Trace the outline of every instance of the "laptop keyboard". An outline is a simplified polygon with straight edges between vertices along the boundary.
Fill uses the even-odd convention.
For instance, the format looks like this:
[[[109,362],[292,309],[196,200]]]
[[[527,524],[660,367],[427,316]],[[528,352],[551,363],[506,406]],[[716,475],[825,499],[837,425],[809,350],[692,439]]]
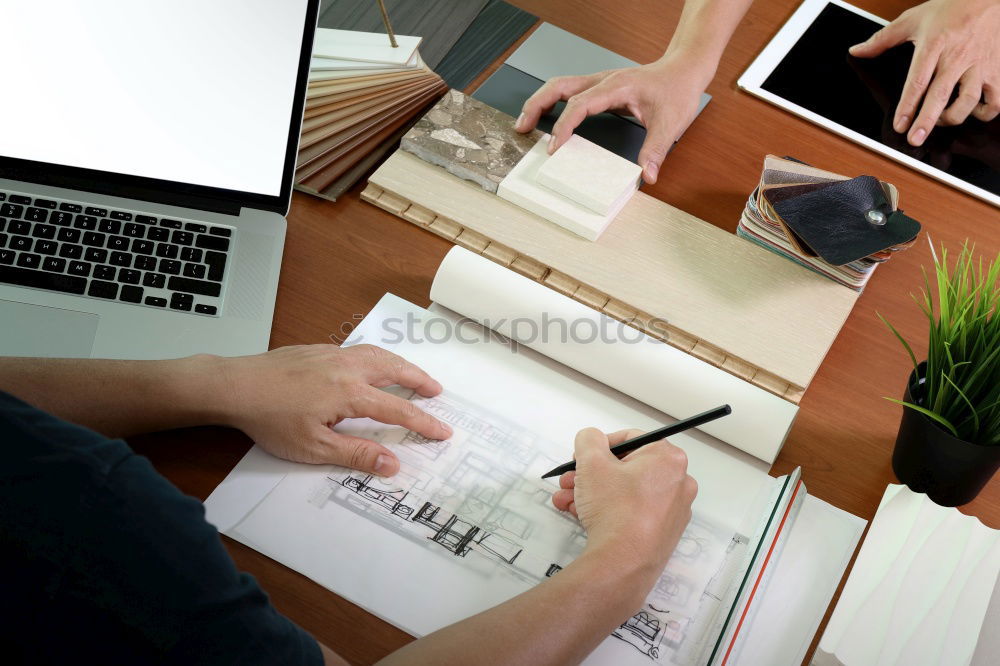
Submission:
[[[220,307],[222,285],[234,228],[178,219],[154,217],[135,212],[95,207],[80,203],[0,191],[0,283],[217,317]]]

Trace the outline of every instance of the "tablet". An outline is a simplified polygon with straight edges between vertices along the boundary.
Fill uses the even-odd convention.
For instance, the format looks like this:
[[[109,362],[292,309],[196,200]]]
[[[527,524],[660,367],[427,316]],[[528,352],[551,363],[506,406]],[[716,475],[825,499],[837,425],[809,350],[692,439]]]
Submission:
[[[1000,206],[1000,118],[986,124],[972,117],[959,127],[936,127],[922,147],[911,147],[904,136],[893,131],[892,122],[913,54],[913,46],[909,43],[893,48],[875,59],[854,58],[847,53],[849,47],[866,39],[888,22],[839,0],[806,0],[738,80],[739,87],[750,93],[871,149],[996,206]]]

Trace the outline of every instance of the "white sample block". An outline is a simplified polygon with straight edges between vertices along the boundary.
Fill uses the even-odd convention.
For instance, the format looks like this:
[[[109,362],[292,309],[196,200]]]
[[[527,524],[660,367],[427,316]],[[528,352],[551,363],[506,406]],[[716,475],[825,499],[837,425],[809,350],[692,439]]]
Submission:
[[[617,207],[605,214],[601,214],[582,206],[538,183],[537,176],[540,169],[550,158],[547,153],[549,135],[545,134],[508,174],[500,183],[497,192],[499,197],[554,223],[577,235],[592,241],[597,240],[628,200],[624,198]]]
[[[542,164],[538,171],[537,182],[555,192],[597,213],[605,215],[614,210],[619,210],[638,188],[642,169],[636,164],[574,133],[570,139]]]
[[[414,55],[423,37],[415,36],[396,35],[397,47],[392,47],[387,34],[319,28],[315,32],[312,55],[316,58],[327,58],[341,60],[380,63],[399,66],[407,63]]]

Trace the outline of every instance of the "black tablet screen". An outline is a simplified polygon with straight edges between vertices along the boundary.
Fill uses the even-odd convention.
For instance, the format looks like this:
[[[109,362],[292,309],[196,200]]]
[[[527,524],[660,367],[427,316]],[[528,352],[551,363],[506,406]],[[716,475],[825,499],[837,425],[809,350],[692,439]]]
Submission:
[[[894,112],[902,91],[913,52],[913,45],[908,43],[892,49],[875,59],[854,58],[848,54],[848,47],[865,40],[882,26],[837,5],[828,4],[763,84],[763,89],[854,131],[992,193],[1000,195],[1000,118],[986,124],[972,117],[959,127],[936,127],[922,147],[912,147],[907,143],[905,135],[896,133],[892,127]]]

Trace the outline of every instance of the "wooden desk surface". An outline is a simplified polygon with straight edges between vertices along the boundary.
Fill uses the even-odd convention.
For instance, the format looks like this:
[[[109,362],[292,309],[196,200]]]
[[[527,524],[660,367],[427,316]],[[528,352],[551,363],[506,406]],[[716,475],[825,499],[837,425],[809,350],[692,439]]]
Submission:
[[[902,207],[921,222],[934,241],[956,249],[965,238],[974,239],[982,252],[1000,252],[1000,210],[897,164],[737,90],[736,80],[796,7],[797,0],[757,0],[729,45],[709,90],[714,99],[665,161],[660,182],[644,191],[725,229],[734,231],[749,192],[757,185],[764,154],[792,155],[825,169],[849,175],[871,174],[898,185]],[[901,410],[882,397],[899,395],[909,370],[904,352],[875,316],[876,310],[889,318],[908,339],[919,341],[927,335],[921,314],[908,295],[920,285],[920,266],[931,262],[925,240],[878,269],[802,401],[799,417],[772,473],[779,476],[801,465],[809,493],[870,520],[887,483],[895,482],[889,461]],[[329,342],[388,291],[425,306],[434,271],[450,246],[442,239],[358,200],[361,184],[335,204],[296,192],[288,220],[288,234],[270,346]],[[371,663],[409,641],[410,637],[296,573],[235,542],[224,539],[238,566],[257,578],[280,610],[353,663]],[[513,0],[515,4],[555,24],[642,63],[662,54],[681,11],[681,0]],[[200,429],[138,438],[132,443],[183,491],[203,500],[251,446],[242,434],[220,429]],[[974,503],[962,509],[1000,529],[1000,474]],[[858,6],[891,19],[916,2],[904,0],[854,0]]]

